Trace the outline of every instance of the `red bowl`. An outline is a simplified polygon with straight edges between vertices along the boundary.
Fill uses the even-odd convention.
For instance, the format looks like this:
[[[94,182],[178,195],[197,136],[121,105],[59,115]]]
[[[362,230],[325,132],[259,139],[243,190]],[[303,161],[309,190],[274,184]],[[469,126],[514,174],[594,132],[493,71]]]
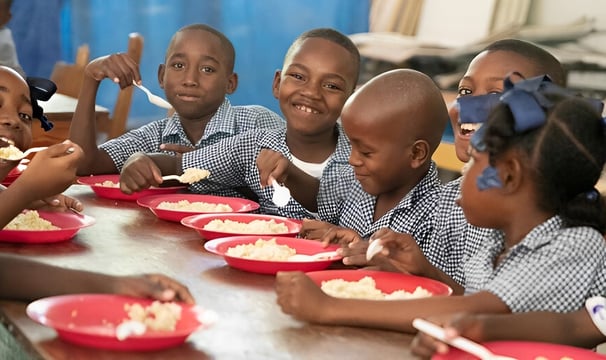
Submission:
[[[27,162],[28,164],[29,160],[22,160],[17,166],[12,169],[2,181],[2,185],[7,186],[8,186],[18,178],[21,174],[27,167]]]
[[[187,304],[180,304],[182,308],[181,319],[177,322],[175,331],[156,331],[149,329],[142,335],[132,335],[123,340],[119,340],[116,335],[116,327],[124,320],[128,319],[128,315],[125,310],[124,305],[138,303],[145,307],[151,304],[153,300],[114,295],[100,294],[79,294],[49,297],[34,301],[28,305],[26,310],[28,317],[41,324],[55,329],[60,339],[79,345],[104,349],[127,351],[142,351],[157,350],[177,346],[183,343],[191,333],[199,328],[201,324],[198,319],[198,307]]]
[[[81,215],[70,212],[56,212],[38,211],[40,217],[49,221],[60,229],[52,230],[0,230],[0,242],[23,243],[52,243],[70,240],[81,229],[92,225],[96,222],[94,218],[83,214]]]
[[[251,244],[260,239],[264,240],[275,239],[277,244],[282,245],[286,245],[296,250],[296,254],[301,254],[310,255],[322,252],[335,250],[340,247],[336,245],[325,248],[319,241],[287,237],[248,235],[241,236],[226,237],[208,241],[204,245],[205,249],[212,253],[223,256],[228,265],[234,268],[255,273],[268,274],[274,274],[280,271],[313,271],[325,269],[333,262],[342,258],[339,256],[334,256],[327,259],[322,259],[311,261],[274,261],[250,259],[231,256],[227,254],[228,249],[235,246],[243,244]]]
[[[185,226],[195,229],[204,239],[209,240],[224,237],[239,235],[268,236],[275,237],[283,236],[290,237],[294,237],[300,232],[301,226],[301,221],[278,216],[259,214],[229,213],[225,213],[223,214],[206,214],[194,215],[186,217],[181,220],[181,223]],[[216,219],[221,220],[230,220],[248,224],[254,220],[264,220],[266,221],[273,220],[277,223],[285,224],[288,229],[288,231],[284,233],[244,234],[205,230],[204,227],[211,221]]]
[[[119,200],[135,201],[140,198],[145,196],[163,194],[175,193],[186,188],[186,186],[160,187],[152,187],[129,195],[122,192],[119,187],[110,187],[98,185],[106,181],[110,181],[119,184],[119,174],[110,174],[106,175],[94,175],[78,178],[77,183],[90,186],[97,196],[110,199]]]
[[[482,344],[496,354],[513,357],[519,360],[535,360],[540,357],[552,360],[559,360],[565,358],[589,360],[605,360],[606,356],[590,350],[570,346],[548,343],[535,342],[515,341],[499,341],[497,342],[489,342]],[[455,348],[450,348],[447,354],[439,355],[437,354],[432,357],[432,360],[471,360],[479,358]]]
[[[232,209],[231,213],[251,212],[259,208],[259,204],[253,201],[241,198],[216,196],[197,194],[164,194],[162,195],[156,195],[146,196],[138,199],[137,203],[142,206],[149,208],[158,218],[170,221],[180,222],[185,217],[198,214],[213,213],[223,213],[221,212],[211,212],[189,211],[162,209],[158,208],[159,204],[166,201],[175,203],[182,200],[186,200],[191,203],[196,202],[202,202],[212,204],[224,204],[229,205]]]
[[[439,296],[443,295],[447,296],[452,294],[452,289],[447,285],[441,282],[428,278],[400,273],[386,272],[382,271],[362,270],[331,270],[315,272],[311,272],[305,273],[320,287],[322,282],[335,279],[342,279],[346,281],[358,281],[367,276],[373,278],[376,284],[376,288],[380,290],[384,293],[391,293],[398,290],[403,290],[407,292],[413,292],[419,285],[434,296]]]

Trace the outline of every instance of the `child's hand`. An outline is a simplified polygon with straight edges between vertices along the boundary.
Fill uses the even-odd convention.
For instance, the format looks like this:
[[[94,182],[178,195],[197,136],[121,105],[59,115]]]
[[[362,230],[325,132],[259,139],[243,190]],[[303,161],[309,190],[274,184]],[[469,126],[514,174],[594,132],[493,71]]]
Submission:
[[[358,234],[354,232],[355,234],[355,239],[347,244],[337,251],[343,258],[343,264],[347,265],[360,266],[365,266],[369,264],[366,258],[366,253],[368,248],[369,242],[364,240],[360,238]]]
[[[162,301],[172,301],[185,302],[191,304],[196,302],[186,286],[171,278],[160,274],[146,274],[138,276],[121,276],[113,278],[111,288],[114,293],[130,296],[138,297],[151,298]]]
[[[321,240],[328,230],[336,226],[330,223],[318,220],[310,219],[302,219],[302,226],[301,230],[299,234],[302,238],[313,240]]]
[[[273,178],[280,183],[284,183],[286,181],[287,171],[290,165],[290,161],[280,153],[269,149],[262,149],[257,157],[256,162],[259,172],[261,186],[269,186],[270,177]]]
[[[301,272],[278,272],[276,276],[276,283],[275,287],[277,296],[277,301],[283,312],[292,316],[299,320],[320,323],[326,321],[325,312],[330,312],[329,305],[333,298],[327,295],[307,276]]]
[[[379,265],[380,269],[386,271],[395,271],[417,275],[426,276],[433,267],[425,257],[414,238],[409,234],[395,232],[387,228],[383,228],[372,234],[373,241],[380,241],[384,249],[373,258],[373,263]]]
[[[36,154],[27,167],[11,186],[18,186],[28,190],[24,194],[29,201],[39,200],[53,196],[62,192],[73,183],[76,178],[76,172],[77,166],[83,157],[82,149],[76,144],[68,140],[60,144],[52,145],[47,149]]]
[[[454,315],[447,315],[438,317],[434,317],[428,320],[436,324],[444,327],[448,339],[452,339],[458,336],[463,336],[477,342],[485,341],[483,336],[484,330],[484,323],[478,315],[470,314],[456,314]],[[448,345],[420,331],[413,340],[411,344],[411,351],[416,355],[420,357],[429,359],[435,354],[446,354],[449,349]]]
[[[333,243],[340,244],[344,248],[348,247],[351,242],[358,241],[362,241],[362,239],[356,231],[338,226],[332,225],[325,233],[320,240],[325,247]]]
[[[138,64],[125,53],[118,53],[97,58],[91,61],[85,68],[85,75],[99,82],[106,78],[110,79],[114,82],[119,84],[120,88],[123,89],[133,84],[133,81],[140,83],[141,79]]]
[[[158,186],[163,182],[161,172],[157,165],[153,161],[151,158],[143,153],[139,152],[132,155],[129,158],[125,163],[120,174],[120,188],[122,192],[129,194],[146,189],[152,186]]]
[[[34,202],[27,208],[34,209],[56,211],[65,211],[71,209],[81,212],[84,208],[83,204],[78,200],[74,198],[61,194],[44,199]]]
[[[165,151],[175,152],[176,153],[181,154],[195,150],[197,148],[188,146],[175,144],[170,144],[166,143],[160,145],[160,150]]]

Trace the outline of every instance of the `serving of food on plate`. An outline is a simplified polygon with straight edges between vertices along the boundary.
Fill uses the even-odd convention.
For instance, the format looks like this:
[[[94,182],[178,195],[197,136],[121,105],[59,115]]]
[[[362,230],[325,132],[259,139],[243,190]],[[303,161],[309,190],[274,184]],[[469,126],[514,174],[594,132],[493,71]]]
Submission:
[[[131,194],[126,194],[121,191],[119,187],[119,174],[108,174],[106,175],[92,175],[78,178],[77,183],[90,186],[97,196],[99,197],[117,200],[122,200],[135,201],[140,198],[145,196],[163,194],[176,193],[186,189],[185,185],[162,187],[153,187]]]
[[[186,226],[195,229],[204,239],[209,240],[227,236],[244,235],[253,235],[262,236],[266,235],[275,236],[288,236],[295,237],[301,230],[301,221],[277,216],[260,214],[232,213],[224,214],[204,214],[188,216],[182,219],[181,223]]]
[[[0,242],[27,243],[52,243],[70,240],[81,229],[95,224],[95,219],[87,215],[70,212],[25,210],[7,224],[0,232]]]

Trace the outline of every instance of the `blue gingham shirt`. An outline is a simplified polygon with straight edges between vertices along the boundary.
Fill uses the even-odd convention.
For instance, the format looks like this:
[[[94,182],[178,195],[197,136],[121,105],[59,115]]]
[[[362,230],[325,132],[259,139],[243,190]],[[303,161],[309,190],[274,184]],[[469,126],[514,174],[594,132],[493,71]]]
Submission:
[[[462,177],[458,178],[443,185],[442,184],[436,215],[434,219],[435,227],[434,235],[429,242],[426,254],[432,254],[427,257],[432,259],[432,264],[442,270],[460,284],[465,286],[465,278],[462,266],[462,262],[474,254],[480,247],[487,237],[489,237],[493,230],[485,228],[479,228],[468,223],[460,206],[456,205],[456,201],[460,196],[460,188]]]
[[[433,229],[433,224],[430,220],[434,215],[439,195],[440,183],[435,163],[432,161],[430,169],[418,184],[393,208],[376,221],[373,221],[374,212],[377,198],[364,191],[358,180],[354,181],[351,185],[351,192],[344,202],[340,216],[339,225],[356,231],[363,238],[367,238],[380,228],[387,227],[396,232],[411,234],[415,239],[428,259],[432,261],[432,255],[427,253],[428,239],[432,237]]]
[[[119,172],[128,158],[133,154],[137,152],[154,153],[161,152],[160,145],[164,143],[200,148],[213,144],[221,140],[249,130],[258,129],[283,128],[285,124],[284,120],[277,114],[262,106],[255,105],[241,106],[232,106],[229,100],[225,98],[222,104],[206,126],[203,136],[196,144],[192,144],[188,138],[181,124],[178,114],[151,123],[130,131],[117,138],[107,141],[99,147],[105,150],[112,159]]]
[[[199,193],[205,193],[214,192],[218,188],[227,186],[232,188],[246,186],[252,190],[258,197],[261,213],[271,214],[299,219],[316,217],[292,198],[285,207],[279,208],[272,202],[273,188],[270,186],[261,188],[259,173],[256,163],[257,156],[262,149],[266,148],[279,152],[288,159],[292,160],[292,155],[286,144],[286,129],[250,131],[221,141],[213,145],[191,152],[183,154],[182,163],[182,169],[199,168],[210,170],[209,178],[191,185],[189,190]],[[337,146],[323,171],[317,196],[318,208],[318,216],[322,221],[336,222],[335,215],[341,193],[335,189],[337,185],[342,183],[341,175],[344,170],[349,167],[348,160],[350,149],[349,142],[339,125],[335,125],[338,135]],[[343,185],[344,192],[348,186]]]
[[[466,294],[482,291],[488,291],[498,296],[514,312],[541,311],[568,312],[582,308],[585,300],[593,292],[604,292],[606,285],[602,274],[606,258],[606,242],[599,232],[589,227],[576,227],[564,228],[560,216],[554,216],[530,231],[520,243],[511,248],[498,266],[494,267],[494,262],[504,247],[503,233],[496,231],[488,238],[474,256],[464,263],[466,279]]]

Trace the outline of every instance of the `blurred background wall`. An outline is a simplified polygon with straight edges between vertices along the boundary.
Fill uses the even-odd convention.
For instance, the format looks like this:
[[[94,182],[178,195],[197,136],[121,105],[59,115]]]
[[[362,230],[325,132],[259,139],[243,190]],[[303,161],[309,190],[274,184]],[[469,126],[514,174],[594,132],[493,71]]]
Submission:
[[[158,65],[163,61],[165,51],[171,36],[182,26],[193,23],[206,23],[220,30],[233,41],[236,51],[236,71],[239,75],[239,88],[230,98],[233,104],[260,104],[279,112],[279,108],[271,93],[271,86],[275,70],[281,68],[283,57],[290,43],[302,32],[317,27],[332,27],[346,34],[368,31],[369,0],[363,0],[118,0],[14,0],[12,8],[13,18],[9,24],[14,36],[20,61],[27,75],[49,77],[54,64],[59,60],[74,62],[77,46],[86,43],[90,46],[91,58],[126,50],[128,33],[139,32],[144,36],[144,46],[140,68],[144,84],[154,92],[161,93],[156,77]],[[165,116],[165,111],[149,104],[141,92],[135,91],[130,116],[129,127],[134,127]],[[97,100],[98,104],[111,108],[117,96],[118,87],[108,81],[103,81]]]

